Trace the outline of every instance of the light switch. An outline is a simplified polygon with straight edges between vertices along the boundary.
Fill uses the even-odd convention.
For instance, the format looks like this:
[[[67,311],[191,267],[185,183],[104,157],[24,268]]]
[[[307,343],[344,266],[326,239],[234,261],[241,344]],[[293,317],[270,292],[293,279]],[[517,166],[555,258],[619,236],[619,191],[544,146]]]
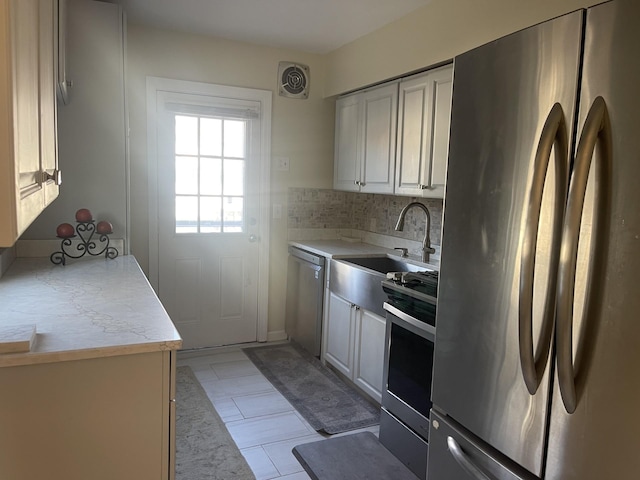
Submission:
[[[281,219],[282,217],[282,205],[280,204],[273,204],[273,219]]]

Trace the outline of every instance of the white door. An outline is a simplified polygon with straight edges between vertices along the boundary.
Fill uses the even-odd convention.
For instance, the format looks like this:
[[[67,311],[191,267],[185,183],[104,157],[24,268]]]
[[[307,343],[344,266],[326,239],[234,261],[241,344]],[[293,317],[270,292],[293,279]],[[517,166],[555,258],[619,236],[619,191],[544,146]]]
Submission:
[[[258,285],[260,247],[260,107],[259,103],[211,96],[158,92],[156,97],[157,133],[157,174],[158,294],[184,340],[185,349],[258,341]]]

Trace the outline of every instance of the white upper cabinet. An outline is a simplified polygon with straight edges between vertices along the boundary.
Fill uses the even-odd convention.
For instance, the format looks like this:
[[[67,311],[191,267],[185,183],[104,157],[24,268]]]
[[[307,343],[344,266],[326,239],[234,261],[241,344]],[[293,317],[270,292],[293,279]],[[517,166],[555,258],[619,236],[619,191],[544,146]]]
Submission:
[[[446,174],[453,78],[453,65],[448,65],[421,74],[403,79],[400,84],[398,115],[398,139],[396,159],[396,172],[395,193],[399,195],[417,196],[443,199]]]
[[[3,47],[0,51],[0,222],[0,247],[11,247],[27,227],[58,194],[59,174],[57,167],[55,78],[55,65],[57,0],[11,0],[0,3],[0,36]]]
[[[358,146],[359,132],[359,128],[360,96],[356,94],[338,99],[336,103],[336,125],[334,171],[334,188],[340,190],[355,191],[359,191],[360,188],[357,182],[360,178],[360,154]]]
[[[358,191],[368,193],[393,193],[396,141],[396,130],[398,91],[398,83],[394,82],[340,98],[336,102],[336,129],[334,179],[334,188],[339,190]]]

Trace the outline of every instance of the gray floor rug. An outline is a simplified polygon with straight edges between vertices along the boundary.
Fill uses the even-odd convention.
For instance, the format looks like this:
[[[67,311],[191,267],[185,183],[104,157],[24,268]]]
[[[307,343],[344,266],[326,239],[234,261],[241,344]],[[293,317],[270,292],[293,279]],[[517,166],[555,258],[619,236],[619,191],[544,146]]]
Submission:
[[[412,473],[406,466],[381,444],[374,434],[370,432],[361,432],[294,446],[293,454],[313,480],[364,480],[381,479],[396,480],[418,480],[417,476]]]
[[[201,386],[190,368],[186,366],[177,368],[176,393],[176,480],[255,480],[254,475]]]
[[[326,367],[317,359],[296,344],[290,343],[242,349],[248,357],[265,376],[309,423],[314,429],[330,434],[338,433],[379,424],[379,408],[368,401],[354,389],[348,386],[334,373]]]

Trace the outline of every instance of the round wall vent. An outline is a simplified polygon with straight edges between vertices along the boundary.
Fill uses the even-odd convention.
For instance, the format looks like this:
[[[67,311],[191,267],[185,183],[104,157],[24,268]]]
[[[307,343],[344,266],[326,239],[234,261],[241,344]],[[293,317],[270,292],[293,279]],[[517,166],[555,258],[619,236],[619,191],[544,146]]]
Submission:
[[[288,62],[280,62],[278,72],[279,94],[284,97],[304,99],[308,98],[309,86],[310,81],[309,74],[309,66]]]

